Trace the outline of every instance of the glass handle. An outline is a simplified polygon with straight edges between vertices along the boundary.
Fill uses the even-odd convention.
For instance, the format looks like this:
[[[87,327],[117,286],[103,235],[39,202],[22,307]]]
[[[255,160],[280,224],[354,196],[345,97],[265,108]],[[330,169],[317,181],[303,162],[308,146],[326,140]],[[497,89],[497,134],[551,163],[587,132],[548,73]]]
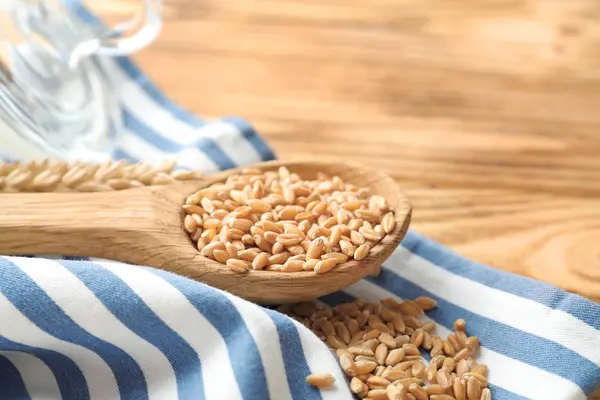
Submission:
[[[125,23],[120,24],[110,30],[108,35],[101,41],[99,46],[96,51],[96,54],[111,56],[121,56],[133,53],[145,47],[157,38],[162,28],[162,0],[144,0],[144,12],[140,20],[134,19]],[[138,32],[130,37],[122,38],[123,34],[139,24],[142,25]]]

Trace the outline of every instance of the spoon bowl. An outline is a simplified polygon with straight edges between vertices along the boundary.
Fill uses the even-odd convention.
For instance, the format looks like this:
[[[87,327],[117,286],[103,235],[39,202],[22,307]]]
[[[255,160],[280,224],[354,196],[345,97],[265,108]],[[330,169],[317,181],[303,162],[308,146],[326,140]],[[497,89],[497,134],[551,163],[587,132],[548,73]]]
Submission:
[[[251,166],[262,171],[276,170],[283,165],[303,179],[315,179],[319,172],[332,176],[338,176],[345,182],[370,189],[372,193],[383,196],[395,214],[396,227],[377,244],[362,261],[350,260],[321,275],[311,271],[291,272],[257,271],[251,270],[243,274],[235,273],[222,264],[201,255],[183,227],[184,212],[181,207],[191,193],[226,179],[229,175],[238,173],[239,169],[223,171],[200,180],[112,192],[82,193],[25,193],[0,195],[0,254],[13,255],[49,254],[86,257],[97,257],[158,268],[186,276],[260,304],[280,304],[312,299],[337,291],[354,283],[369,274],[377,274],[382,263],[397,247],[407,231],[411,216],[411,206],[407,198],[391,177],[373,169],[354,164],[331,162],[290,162],[272,161]]]

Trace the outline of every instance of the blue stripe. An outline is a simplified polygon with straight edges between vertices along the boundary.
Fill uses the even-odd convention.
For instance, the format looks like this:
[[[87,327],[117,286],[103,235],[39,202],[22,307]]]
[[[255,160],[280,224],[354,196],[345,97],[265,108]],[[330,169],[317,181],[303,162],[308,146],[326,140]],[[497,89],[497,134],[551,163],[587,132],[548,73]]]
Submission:
[[[587,391],[592,390],[593,384],[600,375],[600,368],[593,363],[571,350],[551,341],[519,330],[461,308],[410,282],[387,268],[382,268],[381,274],[377,278],[367,277],[368,281],[404,298],[415,298],[421,296],[428,296],[438,301],[438,306],[427,314],[438,323],[452,330],[453,322],[457,319],[462,318],[469,321],[468,328],[469,334],[481,337],[485,347],[511,358],[515,359],[568,379]],[[507,310],[507,312],[518,312],[518,310]],[[555,360],[562,360],[558,364]]]
[[[333,306],[354,301],[355,297],[347,293],[342,291],[338,291],[321,297],[318,299],[328,304]]]
[[[257,346],[245,323],[234,304],[225,296],[212,288],[203,284],[160,270],[150,268],[146,270],[159,276],[168,282],[183,294],[198,311],[210,322],[224,339],[232,368],[244,399],[253,399],[260,400],[269,398],[267,380],[262,360]],[[240,355],[243,359],[243,363],[240,362]]]
[[[0,354],[0,400],[6,399],[7,400],[23,400],[31,398],[26,390],[24,382],[20,373],[17,369],[7,358]]]
[[[5,163],[11,163],[16,161],[15,159],[11,157],[6,154],[2,153],[0,153],[0,161],[4,162]]]
[[[19,351],[30,354],[35,356],[45,363],[52,372],[56,380],[62,399],[68,399],[89,400],[90,396],[85,377],[75,362],[68,357],[56,351],[34,347],[14,342],[0,335],[0,350]]]
[[[264,312],[272,319],[276,326],[280,343],[286,375],[293,399],[298,400],[322,399],[320,391],[312,386],[306,384],[305,379],[311,372],[306,360],[298,331],[296,327],[288,317],[274,310],[263,308]]]
[[[344,292],[336,292],[329,295],[324,296],[319,299],[331,307],[334,307],[338,305],[356,300],[356,297],[348,293]],[[489,383],[489,388],[491,389],[494,400],[527,400],[527,398],[516,394],[505,389]],[[421,348],[420,351],[422,356],[428,361],[432,358],[426,350]]]
[[[4,271],[0,280],[0,290],[18,310],[41,329],[59,339],[76,344],[97,353],[108,365],[114,374],[121,395],[129,394],[136,399],[147,399],[148,395],[146,382],[140,367],[131,356],[121,349],[91,334],[82,328],[65,313],[33,280],[14,264],[3,257],[0,261],[0,268]]]
[[[134,133],[148,142],[152,145],[166,152],[174,153],[191,148],[195,148],[207,155],[221,170],[234,168],[236,165],[212,139],[202,137],[198,138],[191,143],[184,145],[176,143],[160,135],[133,116],[130,112],[123,108],[123,116],[125,125]]]
[[[470,279],[490,287],[528,299],[535,301],[550,308],[560,310],[572,315],[596,329],[600,330],[600,306],[580,296],[568,293],[549,284],[494,269],[477,263],[465,258],[421,235],[413,231],[409,231],[401,245],[413,253],[453,273]]]
[[[528,400],[528,398],[514,393],[498,386],[489,383],[488,386],[491,391],[494,400]]]
[[[198,117],[172,101],[166,96],[132,60],[126,57],[117,57],[115,59],[119,65],[131,79],[138,83],[141,88],[145,91],[147,95],[178,119],[193,127],[197,128],[205,126],[207,124]]]
[[[121,147],[117,147],[113,152],[111,156],[112,160],[124,160],[128,161],[132,163],[136,163],[140,160],[138,159],[127,152]]]
[[[276,157],[273,151],[270,147],[258,133],[253,126],[243,119],[238,117],[227,117],[222,119],[222,120],[235,126],[249,142],[261,157],[262,161],[267,161],[274,160]]]
[[[183,399],[192,398],[204,398],[200,361],[196,352],[178,333],[174,331],[159,318],[131,288],[112,272],[92,262],[74,261],[63,260],[59,262],[76,275],[119,320],[133,332],[153,345],[164,354],[174,368],[178,389],[178,396]]]

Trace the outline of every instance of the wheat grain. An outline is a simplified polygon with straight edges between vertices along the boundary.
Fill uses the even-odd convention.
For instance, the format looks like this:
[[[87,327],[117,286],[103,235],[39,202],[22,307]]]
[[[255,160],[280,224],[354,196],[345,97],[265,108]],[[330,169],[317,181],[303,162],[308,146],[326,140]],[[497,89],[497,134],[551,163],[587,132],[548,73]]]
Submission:
[[[462,349],[462,347],[455,334],[451,333],[452,334],[448,334],[447,339],[450,344],[453,348],[456,354],[457,353]]]
[[[467,381],[466,388],[467,399],[470,400],[480,400],[481,394],[481,387],[477,379],[473,377],[469,377]]]
[[[282,268],[282,272],[297,272],[302,271],[303,267],[304,261],[300,260],[294,260],[288,259],[284,264]]]
[[[427,311],[432,309],[436,307],[437,306],[437,302],[433,299],[429,297],[419,297],[414,300],[414,301],[421,309]]]
[[[366,374],[367,374],[373,371],[378,366],[377,362],[373,361],[360,360],[355,362],[356,370],[359,375]]]
[[[332,387],[335,382],[335,378],[331,374],[327,373],[316,373],[310,375],[306,377],[306,382],[311,385],[316,387],[323,388],[327,388]]]
[[[316,266],[320,261],[319,259],[308,259],[303,265],[303,270],[308,271],[313,271]]]
[[[486,377],[475,372],[467,372],[463,374],[464,379],[469,379],[472,377],[476,379],[479,383],[481,387],[487,387],[488,383]]]
[[[312,241],[307,251],[307,257],[310,258],[314,258],[319,259],[325,247],[325,243],[322,237],[318,237]]]
[[[454,356],[454,360],[457,362],[469,358],[471,354],[471,350],[469,348],[465,348],[461,350]]]
[[[453,383],[453,388],[452,386],[454,396],[458,400],[466,400],[466,384],[465,380],[458,377],[455,377]]]
[[[369,377],[366,381],[366,382],[370,389],[379,389],[386,388],[391,382],[386,379],[376,375]],[[383,368],[381,366],[377,368]]]
[[[411,342],[414,346],[418,347],[422,345],[424,338],[424,333],[423,329],[416,329],[411,338]]]
[[[484,377],[488,376],[487,375],[488,370],[486,365],[484,364],[479,364],[472,368],[471,372],[475,373]],[[467,372],[469,371],[464,371]]]
[[[370,326],[380,332],[385,333],[389,333],[390,331],[388,327],[380,321],[378,320],[376,321],[374,321],[370,322]]]
[[[466,340],[466,347],[474,351],[478,349],[479,347],[479,341],[478,337],[474,336],[470,337]]]
[[[361,244],[355,251],[354,255],[354,259],[358,261],[363,260],[368,254],[370,250],[370,248],[368,244]]]
[[[454,330],[457,331],[465,331],[466,327],[466,321],[463,319],[457,319],[454,323]]]
[[[395,339],[391,334],[384,332],[379,335],[378,340],[383,344],[389,349],[392,350],[396,348],[396,343]]]
[[[226,263],[230,270],[237,273],[243,273],[247,272],[249,267],[249,263],[245,261],[241,260],[233,259],[229,259]]]
[[[409,316],[415,317],[417,318],[423,314],[423,310],[415,303],[410,301],[403,301],[403,302],[397,305],[398,310],[403,314]]]
[[[252,261],[252,266],[254,270],[261,270],[266,267],[269,263],[269,253],[265,252],[262,252],[257,255],[253,256],[249,256],[249,257],[254,259],[247,261]],[[244,253],[250,252],[249,250],[245,250]],[[243,259],[245,258],[241,255],[239,256]]]
[[[456,366],[456,361],[452,358],[448,357],[443,360],[441,368],[449,372],[449,373],[453,372]]]
[[[324,260],[333,259],[335,259],[338,264],[344,263],[348,260],[348,256],[344,254],[336,252],[331,252],[324,254],[320,257]]]
[[[443,369],[439,369],[436,374],[436,378],[437,384],[438,384],[445,388],[449,388],[452,384],[452,381],[450,373],[447,370]]]
[[[357,361],[363,361],[376,362],[376,359],[374,357],[362,356],[356,356],[355,359]],[[377,369],[379,367],[378,365]]]
[[[350,384],[350,388],[353,393],[357,394],[360,398],[365,398],[369,390],[368,386],[360,379],[355,377],[351,380]]]
[[[485,388],[482,392],[480,399],[481,400],[492,400],[492,394],[489,388]]]
[[[413,377],[416,377],[422,380],[426,379],[427,374],[426,373],[426,368],[425,364],[421,363],[416,363],[418,364],[413,365],[411,372]]]
[[[370,356],[370,357],[374,356],[374,352],[371,350],[365,347],[351,347],[347,349],[349,353],[356,356],[360,355],[365,356]]]
[[[213,253],[213,257],[218,261],[222,263],[225,263],[230,259],[229,254],[227,251],[221,250],[214,250]]]
[[[404,350],[406,355],[408,355],[419,356],[420,354],[418,347],[411,343],[406,343],[408,344],[404,344],[402,347]]]
[[[368,398],[374,400],[388,400],[389,398],[386,389],[374,389],[368,391],[367,396]]]
[[[332,269],[337,265],[337,260],[335,259],[326,259],[328,260],[323,260],[318,262],[314,268],[314,271],[319,274],[325,273],[330,271]]]
[[[409,386],[409,392],[418,400],[428,400],[429,396],[427,392],[423,389],[423,387],[416,383],[414,383]]]
[[[444,353],[449,356],[453,357],[455,354],[456,353],[453,346],[452,346],[448,340],[444,340],[442,343],[442,348]]]

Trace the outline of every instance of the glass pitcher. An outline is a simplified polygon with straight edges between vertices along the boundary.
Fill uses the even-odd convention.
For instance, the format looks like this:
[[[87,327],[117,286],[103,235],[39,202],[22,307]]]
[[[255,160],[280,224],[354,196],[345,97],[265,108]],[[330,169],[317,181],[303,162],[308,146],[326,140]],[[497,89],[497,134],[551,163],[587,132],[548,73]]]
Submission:
[[[161,28],[162,0],[140,0],[140,13],[129,20],[109,27],[98,15],[96,8],[105,1],[99,0],[84,2],[80,0],[0,0],[0,157],[5,156],[42,153],[57,158],[68,160],[102,161],[108,158],[122,127],[121,115],[115,89],[104,75],[97,58],[128,55],[146,46],[156,38]]]

